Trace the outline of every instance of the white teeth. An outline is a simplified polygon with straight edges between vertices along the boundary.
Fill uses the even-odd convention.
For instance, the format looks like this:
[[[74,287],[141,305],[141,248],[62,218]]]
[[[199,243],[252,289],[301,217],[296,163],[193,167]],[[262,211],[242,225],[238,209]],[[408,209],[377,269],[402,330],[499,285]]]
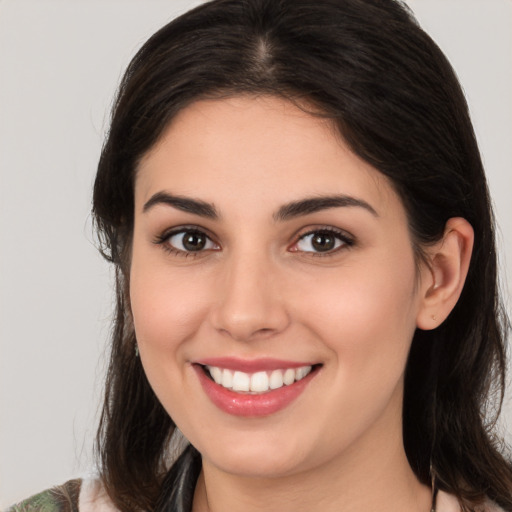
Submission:
[[[283,386],[283,372],[280,370],[275,370],[271,373],[270,378],[270,380],[269,385],[270,389],[275,389],[279,388]]]
[[[301,367],[296,370],[296,374],[295,378],[296,380],[300,380],[306,376],[309,373],[310,369],[310,367],[308,370],[308,367]]]
[[[252,374],[244,372],[225,369],[219,367],[209,366],[206,367],[215,382],[225,388],[238,392],[242,392],[263,393],[283,387],[285,385],[290,385],[297,381],[301,380],[311,372],[312,368],[310,365],[297,368],[280,369],[271,371],[260,371]]]
[[[232,387],[234,391],[249,391],[250,385],[250,375],[246,373],[238,371],[235,371],[233,377],[232,383]]]
[[[220,384],[224,387],[230,389],[228,388],[232,388],[233,384],[233,374],[234,373],[229,370],[226,369],[222,370],[222,380]]]
[[[283,377],[283,381],[285,385],[289,385],[293,383],[295,381],[296,371],[293,369],[287,369],[284,373]]]
[[[269,378],[266,372],[263,371],[255,373],[251,376],[250,383],[250,390],[254,392],[266,392],[269,388]]]
[[[209,369],[212,377],[217,384],[221,384],[222,382],[223,370],[218,367],[210,367]]]

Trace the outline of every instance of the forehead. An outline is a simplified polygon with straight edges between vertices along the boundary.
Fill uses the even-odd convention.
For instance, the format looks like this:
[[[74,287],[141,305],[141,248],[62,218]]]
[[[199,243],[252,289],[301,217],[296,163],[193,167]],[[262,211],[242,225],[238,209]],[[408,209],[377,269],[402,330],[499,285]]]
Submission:
[[[261,97],[234,97],[226,99],[197,101],[181,111],[166,129],[157,143],[142,159],[139,165],[136,182],[136,204],[146,200],[154,193],[164,190],[177,194],[195,196],[213,203],[235,203],[238,199],[248,207],[264,200],[266,204],[278,205],[307,195],[344,194],[360,197],[382,206],[394,201],[400,202],[387,178],[352,152],[344,142],[331,121],[306,113],[290,102],[279,98]]]

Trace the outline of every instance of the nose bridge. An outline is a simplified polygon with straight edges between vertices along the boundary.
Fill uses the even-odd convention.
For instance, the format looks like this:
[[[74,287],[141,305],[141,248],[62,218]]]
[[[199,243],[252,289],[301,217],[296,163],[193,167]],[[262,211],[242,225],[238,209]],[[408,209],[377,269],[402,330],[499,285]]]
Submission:
[[[279,290],[278,280],[276,280],[276,263],[271,256],[264,251],[257,251],[249,246],[233,251],[224,263],[224,267],[219,276],[219,281],[218,301],[213,313],[213,321],[216,329],[229,334],[232,338],[243,341],[257,336],[270,335],[282,331],[288,323],[288,317],[285,304]]]

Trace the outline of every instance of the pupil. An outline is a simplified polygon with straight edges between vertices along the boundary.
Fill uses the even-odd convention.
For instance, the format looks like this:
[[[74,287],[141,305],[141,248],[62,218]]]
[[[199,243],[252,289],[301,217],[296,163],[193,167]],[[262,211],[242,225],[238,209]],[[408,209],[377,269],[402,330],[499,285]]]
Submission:
[[[323,252],[334,249],[335,242],[334,237],[328,234],[324,233],[319,233],[314,236],[312,240],[312,244],[315,250]]]
[[[186,233],[183,239],[183,245],[187,250],[192,251],[198,251],[204,248],[206,241],[205,236],[201,234],[195,233]]]

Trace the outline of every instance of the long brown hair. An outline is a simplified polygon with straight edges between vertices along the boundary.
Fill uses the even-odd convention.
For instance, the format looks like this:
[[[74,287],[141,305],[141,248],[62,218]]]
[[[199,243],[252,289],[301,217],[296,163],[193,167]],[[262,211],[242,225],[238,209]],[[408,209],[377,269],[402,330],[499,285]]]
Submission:
[[[117,310],[112,336],[112,353],[97,444],[104,485],[116,505],[123,511],[154,510],[175,485],[177,470],[187,456],[200,464],[200,456],[191,448],[172,465],[168,459],[168,445],[176,426],[154,395],[134,350],[136,341],[127,296],[134,209],[133,180],[138,161],[153,146],[176,113],[199,98],[246,94],[271,94],[314,106],[315,114],[331,119],[354,152],[390,178],[405,205],[415,248],[440,239],[447,219],[458,216],[468,219],[475,232],[475,248],[463,294],[447,320],[435,330],[415,332],[406,371],[403,419],[404,443],[409,462],[420,481],[429,484],[434,476],[437,487],[456,495],[466,510],[488,497],[512,511],[512,469],[491,431],[501,407],[505,378],[505,341],[508,322],[499,300],[493,218],[484,172],[463,92],[447,59],[400,1],[384,0],[212,0],[172,21],[151,37],[132,60],[121,83],[112,114],[111,127],[100,160],[94,190],[94,214],[104,256],[116,266]]]

